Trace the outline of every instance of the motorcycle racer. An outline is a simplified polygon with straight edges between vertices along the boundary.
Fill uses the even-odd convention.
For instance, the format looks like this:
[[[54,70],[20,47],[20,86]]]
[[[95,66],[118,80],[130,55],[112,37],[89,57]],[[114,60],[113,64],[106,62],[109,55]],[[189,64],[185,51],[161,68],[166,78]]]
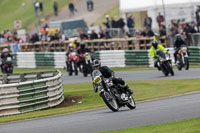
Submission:
[[[118,85],[120,85],[121,88],[125,90],[129,93],[129,95],[133,94],[133,93],[132,89],[128,87],[123,79],[115,77],[115,74],[109,67],[105,66],[101,66],[101,62],[98,60],[94,60],[93,63],[93,70],[99,69],[98,70],[103,74],[101,75],[105,78],[109,78],[113,83],[113,84]],[[95,93],[96,93],[98,89],[94,87],[94,89]]]

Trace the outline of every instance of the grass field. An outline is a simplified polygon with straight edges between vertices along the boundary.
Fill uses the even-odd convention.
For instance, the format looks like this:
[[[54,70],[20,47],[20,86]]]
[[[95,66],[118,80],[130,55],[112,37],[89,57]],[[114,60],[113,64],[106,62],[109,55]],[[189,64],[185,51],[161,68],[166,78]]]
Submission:
[[[1,117],[0,122],[1,123],[20,120],[35,118],[55,115],[73,112],[84,110],[92,109],[101,107],[105,107],[105,105],[101,98],[100,98],[98,93],[94,93],[93,91],[92,84],[90,83],[81,83],[77,84],[65,84],[64,87],[64,93],[65,97],[74,96],[84,97],[81,99],[81,103],[77,103],[77,104],[72,106],[59,108],[53,108],[45,110],[37,111],[18,115],[8,116]],[[185,79],[183,80],[172,80],[150,81],[127,81],[127,83],[134,91],[134,95],[133,95],[136,101],[142,101],[150,99],[158,98],[170,96],[174,96],[174,95],[187,93],[189,92],[200,91],[200,87],[199,85],[200,79]]]
[[[177,122],[173,122],[169,123],[161,124],[147,126],[135,128],[131,128],[119,130],[114,131],[102,132],[105,133],[200,133],[200,118],[198,118],[196,119],[186,120]]]
[[[99,18],[96,23],[98,23],[96,24],[102,27],[105,27],[105,25],[103,25],[103,22],[105,22],[105,15],[107,15],[108,13],[109,16],[114,18],[116,16],[118,19],[120,17],[120,13],[119,6],[117,6],[108,11]]]
[[[33,5],[34,0],[0,0],[0,18],[2,18],[0,22],[0,31],[4,30],[5,29],[10,29],[10,30],[14,28],[14,21],[17,20],[21,20],[22,22],[22,27],[26,29],[29,24],[31,24],[37,20],[39,18],[35,18],[34,14],[34,10]],[[53,1],[55,0],[39,0],[43,2],[44,14],[45,15],[46,15],[53,12]],[[66,5],[69,1],[70,0],[58,0],[59,9]],[[23,7],[23,3],[25,4]]]

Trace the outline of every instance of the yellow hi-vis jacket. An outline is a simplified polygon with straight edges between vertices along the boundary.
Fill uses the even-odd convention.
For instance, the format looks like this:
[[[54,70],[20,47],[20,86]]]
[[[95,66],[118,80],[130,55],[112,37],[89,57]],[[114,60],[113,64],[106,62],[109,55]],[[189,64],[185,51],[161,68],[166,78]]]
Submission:
[[[156,49],[152,46],[150,50],[150,58],[154,60],[157,55]],[[164,51],[166,54],[167,50],[162,46],[164,45],[159,44],[158,45],[157,49],[160,51]]]

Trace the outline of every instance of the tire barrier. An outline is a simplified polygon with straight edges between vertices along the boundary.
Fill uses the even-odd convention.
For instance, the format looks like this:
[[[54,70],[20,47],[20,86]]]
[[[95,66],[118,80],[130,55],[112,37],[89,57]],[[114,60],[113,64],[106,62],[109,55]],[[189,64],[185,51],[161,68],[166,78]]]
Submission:
[[[125,63],[128,67],[128,65],[145,66],[148,66],[149,64],[148,51],[146,50],[138,50],[132,51],[134,50],[127,50],[129,51],[125,51],[125,60],[126,58]]]
[[[189,59],[190,65],[200,65],[200,48],[198,47],[190,47],[189,50]]]
[[[60,104],[64,99],[64,94],[63,85],[61,77],[61,72],[57,70],[58,71],[47,72],[33,73],[15,74],[8,76],[0,77],[0,79],[2,83],[0,86],[0,116],[10,115],[17,114],[34,111],[48,108],[56,106]]]
[[[152,67],[153,66],[153,62],[150,58],[149,54],[149,50],[103,50],[101,51],[95,51],[94,53],[94,57],[95,59],[99,59],[101,60],[103,65],[106,65],[110,67],[118,67],[133,66],[148,66]],[[19,68],[30,68],[43,67],[47,67],[64,68],[66,65],[65,60],[66,62],[66,52],[19,52],[16,54],[14,54],[14,64]],[[200,48],[198,47],[189,47],[189,53],[190,51],[189,60],[191,65],[200,65]],[[174,54],[174,49],[172,48],[166,48],[170,50],[169,51],[174,66],[174,57],[173,52]]]

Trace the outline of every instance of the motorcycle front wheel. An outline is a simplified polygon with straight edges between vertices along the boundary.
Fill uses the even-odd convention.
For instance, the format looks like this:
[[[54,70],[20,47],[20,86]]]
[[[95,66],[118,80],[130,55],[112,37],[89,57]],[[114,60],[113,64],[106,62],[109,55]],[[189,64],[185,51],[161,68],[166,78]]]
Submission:
[[[103,99],[106,104],[113,112],[117,112],[119,110],[119,106],[116,100],[113,95],[109,93],[106,91],[104,91],[104,93],[103,91],[101,95]]]
[[[129,96],[127,106],[129,109],[135,109],[136,108],[136,104],[134,98],[131,96]]]
[[[174,72],[172,67],[168,61],[166,65],[167,65],[168,72],[173,76],[174,76]]]
[[[165,76],[168,76],[169,73],[168,72],[164,67],[163,65],[160,67],[162,72]]]
[[[88,69],[87,71],[88,67],[87,69],[87,64],[83,64],[83,76],[86,77],[87,77],[88,73]]]
[[[189,70],[189,61],[187,57],[184,57],[185,63],[185,67],[184,65],[185,69],[185,70]]]

